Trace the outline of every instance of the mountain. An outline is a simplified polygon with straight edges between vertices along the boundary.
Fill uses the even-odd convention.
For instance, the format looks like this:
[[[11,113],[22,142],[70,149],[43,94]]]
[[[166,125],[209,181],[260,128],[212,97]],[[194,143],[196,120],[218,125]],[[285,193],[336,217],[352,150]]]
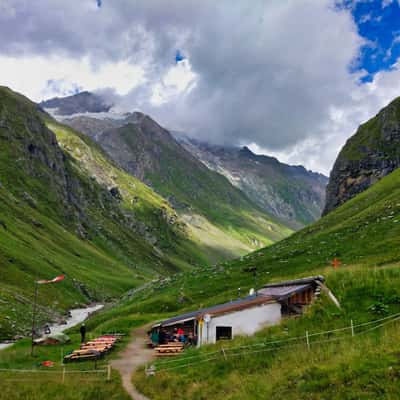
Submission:
[[[241,148],[217,146],[195,140],[179,133],[175,133],[175,136],[184,147],[211,169],[223,175],[235,186],[239,188],[252,200],[267,212],[284,221],[292,227],[298,229],[315,221],[320,217],[325,203],[325,191],[328,180],[324,175],[308,171],[303,166],[292,166],[279,162],[276,158],[255,154],[246,147]]]
[[[129,175],[114,164],[94,141],[60,124],[26,98],[4,87],[0,87],[0,322],[0,339],[28,332],[31,315],[27,313],[32,301],[35,280],[65,274],[68,278],[61,284],[43,288],[39,297],[41,321],[59,317],[68,308],[94,301],[108,300],[159,275],[165,276],[177,271],[190,268],[194,265],[208,262],[208,256],[192,238],[184,221],[180,219],[169,203],[137,179]]]
[[[368,188],[382,178],[400,166],[400,98],[397,98],[384,108],[374,117],[360,126],[355,134],[348,140],[338,156],[331,173],[327,190],[326,203],[324,215]]]
[[[54,114],[63,116],[75,114],[92,112],[96,113],[103,112],[107,112],[111,109],[112,105],[105,101],[102,97],[90,92],[85,91],[73,95],[61,98],[57,97],[41,102],[40,106],[45,109],[53,109]]]
[[[66,124],[96,140],[111,158],[126,171],[147,184],[169,201],[188,225],[192,234],[206,247],[233,255],[238,255],[274,242],[289,234],[291,230],[285,226],[275,217],[266,213],[240,190],[232,185],[225,177],[207,167],[176,141],[169,131],[163,128],[148,116],[136,111],[119,119],[82,116],[64,119]]]

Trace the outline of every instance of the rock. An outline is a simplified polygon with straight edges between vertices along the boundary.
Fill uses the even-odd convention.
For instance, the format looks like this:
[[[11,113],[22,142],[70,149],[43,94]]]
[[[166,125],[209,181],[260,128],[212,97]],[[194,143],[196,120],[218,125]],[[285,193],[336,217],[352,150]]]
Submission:
[[[113,187],[109,189],[110,194],[116,199],[119,201],[123,200],[122,199],[122,196],[118,187]]]
[[[33,208],[37,208],[37,203],[35,199],[28,193],[27,192],[23,192],[22,196],[25,201]]]
[[[324,215],[368,188],[400,166],[400,120],[398,116],[400,111],[400,98],[397,98],[370,120],[359,127],[355,135],[350,138],[342,149],[335,163],[331,173],[326,195],[326,204],[324,210]]]
[[[112,105],[99,96],[89,92],[85,91],[74,95],[61,98],[53,98],[46,101],[40,103],[40,107],[51,109],[57,109],[56,114],[61,115],[72,115],[78,113],[92,112],[94,113],[101,112],[105,112],[109,111]]]

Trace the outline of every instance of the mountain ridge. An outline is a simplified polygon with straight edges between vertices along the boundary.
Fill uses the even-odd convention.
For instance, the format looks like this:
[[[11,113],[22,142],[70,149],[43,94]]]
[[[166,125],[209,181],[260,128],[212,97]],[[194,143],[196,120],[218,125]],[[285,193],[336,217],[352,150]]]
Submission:
[[[98,120],[92,116],[80,116],[62,120],[75,129],[84,133],[96,140],[118,165],[150,186],[169,201],[193,229],[193,233],[204,239],[204,232],[212,228],[209,223],[229,236],[243,243],[248,249],[259,247],[283,237],[280,232],[289,232],[276,221],[272,219],[254,204],[238,189],[232,186],[225,177],[209,169],[176,141],[172,134],[144,113],[135,112],[127,115],[122,119],[103,118]]]
[[[325,200],[325,187],[328,179],[322,174],[306,170],[303,166],[293,166],[282,163],[274,157],[254,154],[248,147],[230,147],[214,145],[196,140],[178,132],[174,132],[175,137],[194,155],[208,167],[226,176],[231,183],[242,191],[266,211],[287,222],[294,228],[298,229],[318,219],[322,211]]]

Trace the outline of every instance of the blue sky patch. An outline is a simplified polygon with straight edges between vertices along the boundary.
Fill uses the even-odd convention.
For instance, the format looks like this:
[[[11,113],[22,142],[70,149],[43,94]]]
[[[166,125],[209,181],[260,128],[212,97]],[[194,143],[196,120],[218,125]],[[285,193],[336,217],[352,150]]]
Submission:
[[[390,70],[395,62],[400,56],[400,7],[397,0],[344,0],[337,3],[338,7],[348,9],[351,13],[358,28],[358,33],[369,42],[360,49],[360,54],[359,58],[351,67],[351,72],[363,70],[367,71],[361,79],[362,83],[372,81],[375,74],[380,71],[385,70]]]
[[[185,60],[186,57],[182,54],[180,50],[177,50],[175,56],[175,62],[178,63],[184,60]]]

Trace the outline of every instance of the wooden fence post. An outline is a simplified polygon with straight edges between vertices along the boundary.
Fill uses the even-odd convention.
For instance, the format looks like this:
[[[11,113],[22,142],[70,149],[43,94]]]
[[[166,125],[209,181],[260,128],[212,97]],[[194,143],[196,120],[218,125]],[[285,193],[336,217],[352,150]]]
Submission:
[[[355,335],[354,331],[354,327],[353,320],[351,320],[351,329],[352,337],[356,336]]]
[[[107,381],[110,381],[111,379],[111,366],[112,365],[108,364],[107,369]]]
[[[65,382],[65,377],[66,371],[65,367],[63,367],[62,374],[62,381],[63,385]]]
[[[308,350],[310,350],[310,344],[308,331],[306,331],[306,341]]]
[[[223,346],[221,349],[223,356],[225,360],[226,361],[227,361],[227,357],[224,349]]]

